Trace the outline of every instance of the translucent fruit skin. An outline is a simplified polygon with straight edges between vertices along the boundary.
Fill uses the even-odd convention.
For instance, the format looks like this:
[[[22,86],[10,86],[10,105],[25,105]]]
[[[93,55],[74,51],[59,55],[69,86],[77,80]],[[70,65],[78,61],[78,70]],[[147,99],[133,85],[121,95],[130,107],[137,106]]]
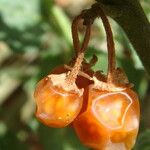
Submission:
[[[53,86],[51,82],[48,77],[46,77],[39,82],[36,88],[34,95],[36,102],[37,105],[36,116],[42,123],[50,127],[60,128],[69,125],[76,117],[79,113],[81,109],[82,106],[83,96],[79,96],[79,94],[78,93],[74,93],[70,91],[65,91],[61,88],[60,88]]]
[[[87,89],[85,93],[87,93],[85,98],[84,101],[88,101],[88,104],[84,103],[84,106],[82,112],[75,120],[73,124],[75,130],[79,138],[83,144],[87,146],[96,150],[131,150],[135,143],[139,127],[139,122],[140,110],[139,105],[138,98],[135,92],[134,93],[131,89],[127,89],[123,91],[117,92],[106,92],[94,89],[93,90],[92,86]]]

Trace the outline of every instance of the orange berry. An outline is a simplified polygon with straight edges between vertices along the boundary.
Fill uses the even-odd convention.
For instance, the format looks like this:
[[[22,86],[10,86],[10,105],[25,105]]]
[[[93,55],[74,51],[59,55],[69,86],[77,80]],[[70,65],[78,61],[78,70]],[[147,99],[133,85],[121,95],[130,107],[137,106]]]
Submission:
[[[82,142],[82,143],[91,148],[99,150],[103,150],[108,149],[111,147],[111,150],[130,150],[133,146],[135,144],[135,140],[138,132],[139,124],[139,113],[140,115],[139,109],[140,111],[137,94],[130,89],[126,89],[122,91],[114,92],[102,91],[95,89],[91,86],[85,91],[89,94],[88,95],[85,100],[87,103],[82,112],[75,120],[73,124],[73,125],[78,136]]]
[[[63,74],[58,75],[50,75],[47,77],[46,77],[39,82],[36,88],[34,95],[37,105],[36,117],[44,124],[50,127],[54,127],[58,128],[60,127],[64,127],[70,124],[76,117],[79,113],[81,109],[82,105],[82,101],[83,97],[82,95],[82,91],[77,88],[78,89],[71,89],[71,90],[63,88],[63,86],[59,85],[59,83],[63,83],[64,78],[62,78]],[[55,80],[56,81],[52,83],[52,76]],[[55,82],[58,84],[56,86],[55,83]],[[65,82],[64,85],[65,87]]]

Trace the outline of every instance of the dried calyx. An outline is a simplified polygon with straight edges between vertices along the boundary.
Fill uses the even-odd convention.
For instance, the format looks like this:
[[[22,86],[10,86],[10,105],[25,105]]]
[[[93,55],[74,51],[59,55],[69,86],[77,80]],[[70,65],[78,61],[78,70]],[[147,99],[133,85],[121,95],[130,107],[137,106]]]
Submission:
[[[80,43],[78,33],[78,27],[79,21],[83,18],[83,14],[82,14],[78,16],[73,20],[72,27],[72,31],[73,43],[76,54],[76,57],[75,62],[71,70],[66,73],[64,73],[60,75],[52,74],[47,77],[50,79],[54,86],[62,87],[65,91],[81,92],[80,94],[84,93],[83,92],[83,90],[79,90],[75,82],[76,82],[76,80],[81,68],[83,60],[84,60],[84,53],[88,45],[88,44],[90,37],[91,28],[91,24],[86,25],[86,31],[83,43],[80,47]]]
[[[119,91],[124,90],[124,89],[133,87],[133,84],[130,84],[126,75],[124,71],[120,68],[116,68],[116,67],[115,48],[113,38],[113,36],[109,22],[106,16],[101,8],[96,4],[95,4],[89,9],[85,10],[82,12],[84,20],[84,25],[92,24],[97,17],[101,17],[106,33],[107,39],[108,58],[108,71],[107,76],[106,76],[100,72],[95,74],[93,77],[94,84],[93,87],[95,87],[97,89],[107,91]]]

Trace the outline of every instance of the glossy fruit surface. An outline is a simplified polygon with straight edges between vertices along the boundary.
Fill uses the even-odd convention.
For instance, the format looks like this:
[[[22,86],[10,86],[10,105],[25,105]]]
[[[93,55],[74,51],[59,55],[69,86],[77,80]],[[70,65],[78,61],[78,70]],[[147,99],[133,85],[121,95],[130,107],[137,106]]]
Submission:
[[[83,97],[77,93],[72,91],[66,91],[61,87],[54,86],[48,77],[46,77],[39,82],[36,88],[34,95],[36,101],[37,107],[36,116],[41,122],[50,127],[56,127],[56,128],[60,127],[64,127],[71,123],[76,117],[79,113],[81,109],[82,105],[82,101]]]
[[[138,131],[139,125],[139,118],[140,110],[137,95],[132,90],[128,89],[118,92],[110,92],[97,90],[92,88],[92,86],[87,90],[88,96],[87,95],[86,98],[88,102],[86,105],[84,102],[84,109],[80,115],[76,118],[73,124],[74,127],[76,132],[82,143],[91,148],[98,150],[131,150],[135,142]]]

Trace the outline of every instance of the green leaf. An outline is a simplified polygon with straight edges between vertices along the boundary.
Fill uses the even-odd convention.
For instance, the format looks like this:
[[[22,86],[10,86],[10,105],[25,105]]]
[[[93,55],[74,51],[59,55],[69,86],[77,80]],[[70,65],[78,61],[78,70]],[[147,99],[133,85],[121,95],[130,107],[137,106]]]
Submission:
[[[145,130],[147,131],[142,132],[139,136],[134,150],[150,150],[150,130]]]

